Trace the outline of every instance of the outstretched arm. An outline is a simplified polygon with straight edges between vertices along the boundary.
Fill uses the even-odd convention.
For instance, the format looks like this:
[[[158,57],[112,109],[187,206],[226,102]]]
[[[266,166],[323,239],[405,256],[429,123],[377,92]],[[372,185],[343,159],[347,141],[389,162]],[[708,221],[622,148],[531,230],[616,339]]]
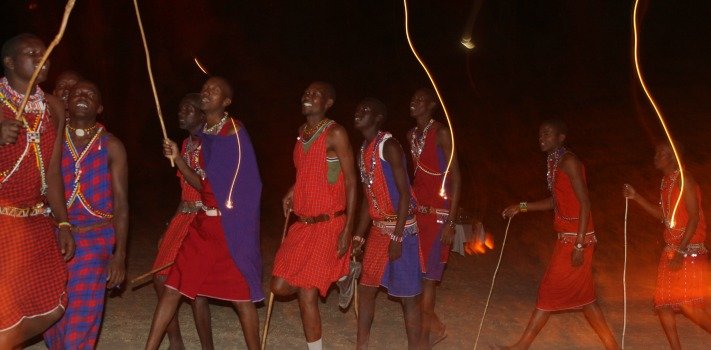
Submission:
[[[626,183],[623,187],[623,195],[627,198],[636,202],[648,213],[657,219],[662,223],[664,219],[661,209],[659,205],[654,205],[643,197],[639,195],[633,187]]]
[[[437,143],[443,150],[447,161],[453,153],[453,156],[451,166],[448,174],[446,174],[447,180],[450,184],[450,193],[447,193],[450,203],[449,217],[442,235],[442,242],[446,244],[451,244],[454,234],[454,230],[455,222],[458,216],[461,193],[461,174],[456,150],[452,146],[451,137],[451,133],[448,128],[440,127],[437,132]]]
[[[541,200],[533,202],[523,202],[519,204],[513,204],[504,209],[502,213],[502,218],[511,218],[517,214],[521,212],[532,211],[545,211],[554,209],[553,196]]]
[[[338,240],[338,256],[340,257],[345,254],[351,239],[351,234],[354,227],[357,198],[357,179],[355,173],[354,157],[351,145],[346,130],[341,126],[336,124],[329,132],[327,141],[329,150],[333,150],[338,158],[344,176],[346,191],[346,198],[347,202],[346,211],[346,224]]]
[[[128,230],[129,213],[128,194],[128,170],[127,159],[125,149],[121,141],[111,135],[108,142],[109,166],[109,170],[111,174],[111,183],[113,194],[113,224],[115,232],[115,245],[114,252],[108,264],[108,273],[107,288],[113,288],[119,286],[125,278],[126,258],[126,250]]]

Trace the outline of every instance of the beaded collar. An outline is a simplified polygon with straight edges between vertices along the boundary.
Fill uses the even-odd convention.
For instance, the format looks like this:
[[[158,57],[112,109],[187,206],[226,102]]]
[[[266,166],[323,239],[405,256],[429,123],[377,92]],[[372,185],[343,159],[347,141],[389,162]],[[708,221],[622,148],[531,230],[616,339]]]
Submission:
[[[359,166],[360,170],[361,180],[365,185],[372,202],[375,209],[381,216],[385,216],[379,206],[372,189],[372,186],[374,182],[374,174],[376,166],[376,157],[377,157],[380,144],[390,134],[379,130],[377,134],[370,144],[368,140],[364,140],[360,149]],[[367,168],[365,160],[366,156],[366,150],[371,143],[373,144],[373,150],[370,156],[370,169]]]
[[[553,188],[555,184],[556,179],[556,175],[560,162],[563,157],[568,151],[563,145],[553,152],[549,153],[547,157],[547,183],[549,191],[553,192]]]
[[[333,122],[333,121],[327,118],[325,118],[313,126],[306,125],[303,129],[300,136],[297,139],[301,141],[304,145],[310,142],[314,139],[316,135],[319,135],[322,130]]]
[[[413,128],[412,134],[410,138],[411,146],[411,152],[414,159],[419,160],[421,154],[424,148],[427,134],[430,128],[434,123],[434,119],[430,119],[427,125],[423,129],[419,137],[417,135],[417,127]]]
[[[203,128],[203,133],[211,135],[216,135],[221,131],[223,127],[226,123],[229,118],[228,113],[225,111],[223,116],[218,123],[208,128],[206,123]]]

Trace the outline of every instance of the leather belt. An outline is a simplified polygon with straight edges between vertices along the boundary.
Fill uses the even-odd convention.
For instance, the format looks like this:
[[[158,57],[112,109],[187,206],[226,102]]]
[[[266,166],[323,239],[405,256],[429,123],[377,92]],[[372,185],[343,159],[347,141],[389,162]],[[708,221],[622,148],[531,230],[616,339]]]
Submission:
[[[8,207],[10,206],[4,207],[0,206],[0,215],[2,215],[14,217],[21,218],[40,215],[48,215],[51,211],[50,207],[45,207],[45,203],[38,203],[32,207],[26,208]]]
[[[308,224],[312,224],[321,222],[325,222],[337,217],[341,216],[345,214],[345,210],[342,210],[335,212],[332,214],[323,214],[316,216],[310,217],[298,216],[298,220],[301,222]]]

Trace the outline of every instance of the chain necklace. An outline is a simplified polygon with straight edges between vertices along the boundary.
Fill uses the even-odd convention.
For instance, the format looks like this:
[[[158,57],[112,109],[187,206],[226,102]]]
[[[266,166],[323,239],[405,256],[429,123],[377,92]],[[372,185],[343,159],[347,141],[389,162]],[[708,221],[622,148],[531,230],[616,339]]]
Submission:
[[[556,175],[559,165],[560,161],[563,157],[568,151],[563,145],[553,152],[549,153],[547,157],[547,183],[549,191],[553,192],[553,188],[555,184],[556,179]]]
[[[67,128],[73,132],[76,136],[81,138],[82,137],[90,135],[97,127],[97,123],[95,123],[91,126],[86,128],[75,128],[68,124],[67,123]]]
[[[225,124],[229,118],[228,113],[225,111],[223,116],[218,123],[210,127],[207,127],[207,122],[203,128],[203,133],[207,134],[214,135],[218,134],[222,129]]]
[[[660,186],[660,202],[662,214],[665,226],[670,229],[671,214],[672,214],[669,210],[671,206],[672,201],[671,201],[673,190],[678,179],[680,173],[678,169],[671,174],[667,176],[663,177]],[[666,207],[663,196],[665,191],[667,192]],[[678,230],[684,232],[686,228],[682,228]],[[667,184],[667,177],[669,182]],[[679,195],[681,196],[681,192]]]
[[[315,135],[319,133],[325,126],[330,124],[331,120],[326,117],[319,122],[315,125],[311,126],[306,124],[302,131],[302,135],[298,138],[301,142],[305,144],[309,142],[313,139]]]

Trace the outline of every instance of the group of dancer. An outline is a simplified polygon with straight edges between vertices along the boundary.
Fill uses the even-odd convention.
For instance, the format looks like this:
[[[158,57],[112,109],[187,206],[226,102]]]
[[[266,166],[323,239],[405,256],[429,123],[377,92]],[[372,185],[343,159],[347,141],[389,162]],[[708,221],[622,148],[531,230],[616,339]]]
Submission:
[[[355,155],[345,127],[326,117],[337,98],[332,84],[318,81],[309,85],[301,97],[301,112],[307,121],[299,128],[293,154],[297,177],[283,199],[283,215],[296,218],[276,254],[269,290],[277,296],[297,296],[307,348],[324,348],[318,301],[335,283],[340,293],[339,306],[349,307],[355,279],[359,277],[357,348],[367,349],[378,290],[383,289],[402,305],[409,349],[430,348],[447,337],[446,328],[435,312],[436,288],[442,277],[453,237],[460,200],[461,178],[449,127],[432,119],[438,106],[435,93],[425,88],[415,91],[408,109],[416,124],[407,135],[407,148],[381,127],[388,116],[385,104],[375,98],[363,98],[354,112],[353,125],[365,139]],[[41,333],[49,349],[94,349],[101,324],[106,290],[119,287],[125,278],[128,213],[126,153],[121,142],[96,120],[103,110],[100,88],[71,70],[59,76],[52,96],[34,85],[24,112],[15,118],[34,69],[41,69],[37,83],[45,81],[50,65],[37,66],[46,46],[36,36],[22,33],[2,45],[4,76],[0,82],[0,223],[2,227],[0,265],[0,349],[14,349]],[[258,313],[255,304],[264,300],[260,246],[260,203],[262,186],[255,153],[244,124],[229,113],[234,91],[226,78],[210,77],[199,92],[187,94],[179,103],[179,126],[190,133],[180,146],[170,139],[163,143],[163,154],[176,165],[182,193],[179,206],[160,242],[153,283],[159,298],[145,348],[156,350],[167,332],[171,348],[183,348],[176,312],[183,297],[189,299],[202,348],[213,348],[208,298],[230,301],[235,306],[248,349],[260,348]],[[580,309],[608,350],[619,347],[596,301],[592,270],[593,253],[596,243],[584,168],[581,160],[564,146],[568,130],[562,121],[550,120],[540,125],[540,149],[548,154],[547,177],[550,198],[511,205],[501,213],[506,219],[527,211],[554,210],[557,239],[552,258],[539,289],[538,302],[522,338],[510,348],[527,349],[553,312]],[[708,252],[703,244],[706,228],[698,183],[685,172],[683,192],[675,154],[667,143],[656,149],[655,166],[663,172],[659,207],[650,203],[625,184],[624,195],[664,222],[666,247],[660,260],[654,303],[671,347],[680,348],[674,316],[677,310],[711,333],[711,316],[703,309]],[[683,199],[674,218],[671,208],[680,195]],[[358,207],[358,172],[363,197]]]

